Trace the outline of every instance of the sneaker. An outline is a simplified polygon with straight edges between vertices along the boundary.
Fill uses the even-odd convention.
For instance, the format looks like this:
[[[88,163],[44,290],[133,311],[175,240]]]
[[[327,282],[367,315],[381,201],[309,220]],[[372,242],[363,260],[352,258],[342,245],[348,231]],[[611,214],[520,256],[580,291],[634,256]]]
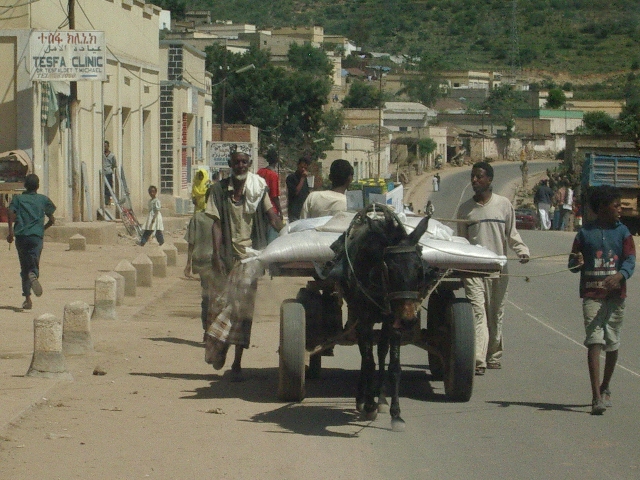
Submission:
[[[608,389],[602,389],[601,387],[600,391],[605,407],[609,408],[612,407],[611,395],[611,391]]]
[[[594,399],[592,402],[592,406],[591,415],[601,415],[606,411],[606,407],[604,401],[601,399]]]
[[[32,304],[31,300],[25,300],[22,305],[22,309],[25,310],[31,310],[32,308]]]
[[[43,291],[42,287],[37,277],[34,272],[30,272],[29,275],[29,279],[31,283],[31,288],[36,296],[39,297],[42,295]]]

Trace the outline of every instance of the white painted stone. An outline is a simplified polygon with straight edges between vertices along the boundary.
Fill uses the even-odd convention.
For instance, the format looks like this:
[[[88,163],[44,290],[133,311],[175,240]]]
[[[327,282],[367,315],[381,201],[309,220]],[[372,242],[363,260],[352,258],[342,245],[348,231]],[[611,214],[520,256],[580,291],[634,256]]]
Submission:
[[[107,275],[113,277],[116,281],[116,305],[119,306],[123,304],[125,293],[125,277],[119,273],[115,271],[107,272]]]
[[[34,319],[34,351],[31,364],[26,376],[49,378],[63,378],[70,379],[72,378],[66,367],[65,360],[62,350],[62,323],[60,319],[51,314],[44,314]]]
[[[131,262],[136,270],[137,278],[137,286],[152,287],[153,268],[153,264],[149,257],[144,254],[140,254]]]
[[[125,281],[124,292],[125,296],[136,296],[137,280],[137,270],[129,261],[125,259],[120,261],[114,270],[117,273],[123,276]]]
[[[165,278],[167,275],[167,257],[163,250],[159,247],[151,247],[148,251],[147,257],[152,261],[153,267],[153,276],[161,278]]]
[[[64,354],[71,355],[76,355],[85,353],[89,351],[93,351],[93,344],[91,335],[90,320],[90,307],[86,302],[76,301],[65,305],[64,310],[62,345]]]
[[[86,238],[79,234],[78,234],[71,236],[69,239],[69,249],[72,250],[77,250],[82,251],[86,250]]]
[[[115,278],[104,274],[96,279],[95,284],[94,309],[92,316],[92,319],[114,320],[117,318],[116,309],[116,304],[117,286]]]
[[[185,255],[188,251],[188,243],[186,240],[182,239],[177,239],[173,241],[173,243],[176,248],[178,253],[185,253]]]
[[[177,248],[172,244],[168,244],[166,243],[161,247],[167,258],[167,266],[177,266],[177,254],[178,253]]]

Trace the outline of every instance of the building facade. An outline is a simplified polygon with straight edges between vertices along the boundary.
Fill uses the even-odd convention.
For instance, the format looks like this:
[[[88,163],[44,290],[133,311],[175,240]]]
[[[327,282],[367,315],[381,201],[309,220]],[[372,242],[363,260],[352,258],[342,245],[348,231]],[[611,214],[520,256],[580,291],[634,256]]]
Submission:
[[[69,104],[70,82],[32,82],[33,67],[30,62],[29,45],[31,31],[66,32],[68,21],[66,11],[55,0],[43,0],[36,3],[25,2],[0,12],[0,54],[4,67],[0,73],[0,84],[6,94],[0,102],[3,119],[0,125],[0,150],[23,149],[32,157],[35,173],[41,177],[41,192],[47,194],[58,207],[56,217],[68,220],[92,220],[100,202],[102,187],[100,174],[102,166],[103,141],[107,140],[127,181],[133,208],[140,211],[147,202],[147,187],[159,181],[159,118],[160,76],[158,38],[159,8],[141,1],[129,0],[86,0],[76,13],[75,31],[103,31],[106,43],[106,81],[77,81],[77,96],[79,107],[76,125],[70,125]],[[81,186],[83,200],[80,211],[72,205],[78,194],[74,177],[73,150],[77,152],[84,173]],[[77,138],[76,145],[72,145],[72,138]],[[72,136],[72,128],[78,129]]]

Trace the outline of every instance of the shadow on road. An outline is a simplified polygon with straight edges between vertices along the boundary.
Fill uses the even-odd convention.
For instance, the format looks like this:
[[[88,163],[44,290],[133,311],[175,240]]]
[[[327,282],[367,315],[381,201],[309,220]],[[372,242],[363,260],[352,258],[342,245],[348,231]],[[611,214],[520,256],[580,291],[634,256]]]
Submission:
[[[2,305],[1,307],[0,305],[0,310],[10,310],[17,313],[17,312],[21,312],[25,310],[23,309],[18,307],[6,305]]]
[[[504,408],[512,406],[523,406],[535,408],[542,411],[560,411],[585,414],[584,408],[592,406],[589,404],[582,404],[570,405],[535,402],[519,402],[497,401],[488,401],[487,403],[493,404]]]
[[[187,345],[203,349],[203,342],[190,340],[174,337],[156,337],[154,338],[146,338],[149,340],[159,342],[166,342],[176,344],[180,344]]]

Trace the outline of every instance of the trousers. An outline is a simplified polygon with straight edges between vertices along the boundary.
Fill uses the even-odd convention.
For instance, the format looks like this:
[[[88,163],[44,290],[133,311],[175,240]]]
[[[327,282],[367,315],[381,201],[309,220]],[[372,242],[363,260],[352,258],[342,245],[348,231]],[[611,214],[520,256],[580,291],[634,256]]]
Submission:
[[[508,277],[503,276],[496,278],[464,278],[465,295],[471,304],[474,318],[476,353],[475,351],[476,366],[486,367],[488,363],[501,362],[503,351],[503,329],[504,309],[507,295]]]
[[[36,235],[30,235],[26,236],[18,235],[15,238],[16,249],[18,253],[21,270],[20,274],[22,282],[22,294],[26,297],[31,295],[31,282],[29,278],[29,273],[32,272],[39,278],[39,262],[43,246],[43,239]]]

